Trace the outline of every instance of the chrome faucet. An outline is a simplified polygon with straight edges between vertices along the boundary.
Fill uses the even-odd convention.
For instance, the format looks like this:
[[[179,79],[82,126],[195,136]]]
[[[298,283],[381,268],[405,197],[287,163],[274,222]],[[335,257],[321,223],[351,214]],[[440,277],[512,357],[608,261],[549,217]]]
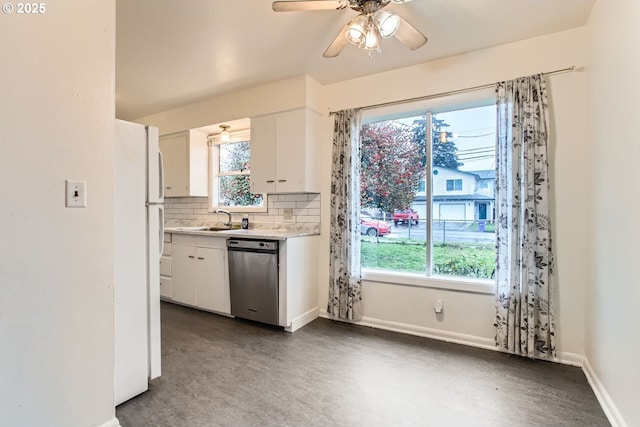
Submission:
[[[230,212],[227,211],[222,209],[216,209],[215,213],[223,213],[227,215],[228,217],[228,221],[222,224],[225,226],[230,227],[232,226],[232,221]]]

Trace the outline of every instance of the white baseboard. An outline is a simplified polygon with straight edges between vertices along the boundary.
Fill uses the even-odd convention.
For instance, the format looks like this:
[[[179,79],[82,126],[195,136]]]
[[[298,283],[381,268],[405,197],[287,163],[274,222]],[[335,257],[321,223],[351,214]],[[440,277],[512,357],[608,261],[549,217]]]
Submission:
[[[99,427],[120,427],[120,425],[118,419],[114,417],[114,418],[103,424]]]
[[[299,316],[292,320],[290,326],[284,328],[288,332],[293,332],[297,330],[319,317],[319,309],[320,308],[316,307]]]
[[[584,365],[585,357],[579,354],[567,352],[560,352],[557,357],[551,360],[551,361],[562,364],[574,366],[582,368]]]
[[[364,316],[361,322],[347,322],[351,323],[385,330],[419,336],[429,338],[491,350],[497,351],[493,339],[463,334],[420,326],[384,320]],[[325,318],[332,319],[325,310],[321,310],[319,316]]]
[[[593,369],[590,364],[587,358],[585,358],[582,368],[593,391],[604,412],[612,426],[613,427],[628,427],[622,416]]]

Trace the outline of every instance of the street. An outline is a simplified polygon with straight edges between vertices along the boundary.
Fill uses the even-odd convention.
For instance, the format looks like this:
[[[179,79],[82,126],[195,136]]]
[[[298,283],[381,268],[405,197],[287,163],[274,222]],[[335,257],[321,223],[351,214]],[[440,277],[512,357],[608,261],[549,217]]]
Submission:
[[[495,244],[495,233],[491,232],[469,231],[454,225],[454,227],[434,227],[432,234],[433,243],[470,243]],[[426,240],[426,229],[425,224],[421,222],[417,225],[408,225],[404,224],[395,226],[391,225],[391,234],[385,237],[396,238],[409,238],[417,240]]]

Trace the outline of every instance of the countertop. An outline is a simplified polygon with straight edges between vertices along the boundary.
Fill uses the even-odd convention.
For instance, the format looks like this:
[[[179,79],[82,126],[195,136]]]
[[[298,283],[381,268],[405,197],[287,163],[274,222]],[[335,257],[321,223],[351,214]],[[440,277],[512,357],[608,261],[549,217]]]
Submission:
[[[191,225],[181,226],[182,225],[175,226],[165,225],[164,231],[168,233],[196,235],[229,238],[243,238],[260,239],[283,240],[291,238],[317,235],[321,234],[317,230],[313,229],[303,229],[261,228],[239,229],[233,229],[213,231],[207,230],[208,226],[195,226]]]

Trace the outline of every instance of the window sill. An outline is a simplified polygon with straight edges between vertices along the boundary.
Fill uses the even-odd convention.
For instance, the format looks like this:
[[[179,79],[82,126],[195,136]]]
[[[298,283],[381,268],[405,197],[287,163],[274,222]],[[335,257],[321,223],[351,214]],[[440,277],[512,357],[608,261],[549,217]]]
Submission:
[[[438,289],[483,294],[495,294],[495,282],[494,280],[441,276],[426,276],[418,274],[391,272],[385,272],[362,269],[362,281],[386,283],[390,284]]]

